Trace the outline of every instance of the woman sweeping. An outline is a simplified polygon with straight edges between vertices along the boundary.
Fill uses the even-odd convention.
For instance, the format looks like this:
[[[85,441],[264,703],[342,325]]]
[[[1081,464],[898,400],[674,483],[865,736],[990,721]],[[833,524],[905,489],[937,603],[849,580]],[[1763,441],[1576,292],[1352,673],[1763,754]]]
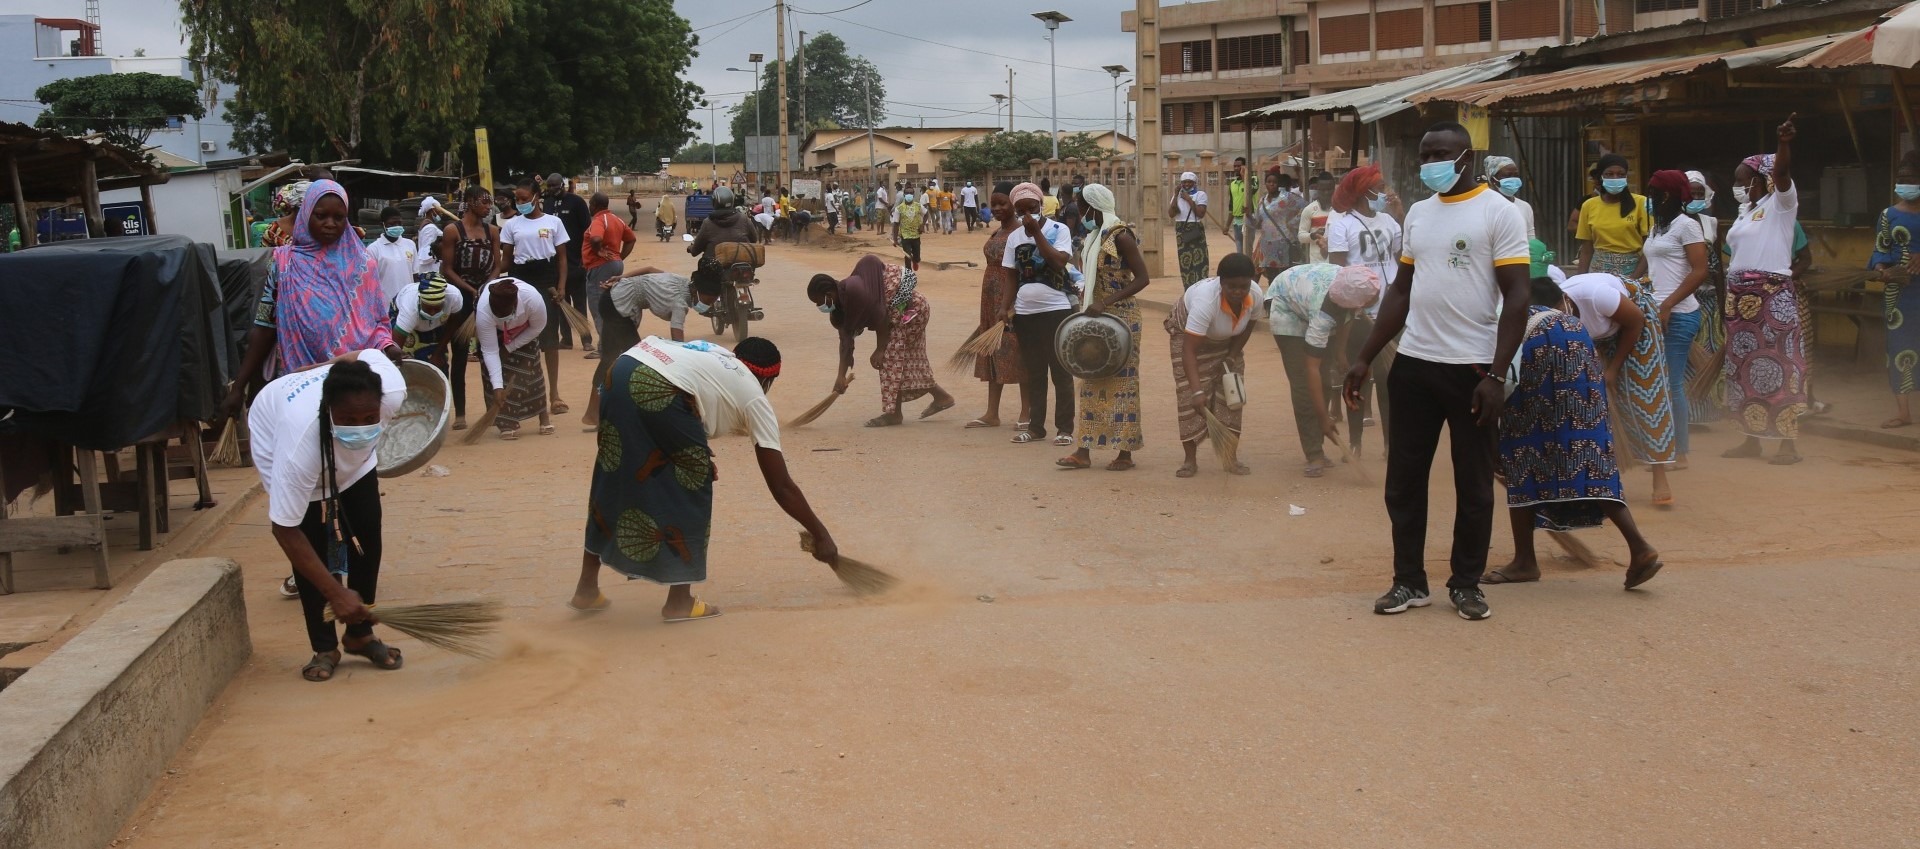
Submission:
[[[1257,272],[1250,257],[1238,253],[1229,255],[1220,262],[1217,276],[1195,283],[1174,306],[1164,325],[1169,334],[1179,418],[1179,431],[1186,455],[1175,476],[1188,479],[1198,473],[1197,446],[1208,433],[1202,409],[1210,411],[1225,427],[1237,433],[1241,430],[1241,410],[1228,406],[1218,389],[1225,373],[1245,375],[1244,349],[1265,299],[1253,282]],[[1247,475],[1251,469],[1235,460],[1231,474]]]
[[[1561,532],[1597,526],[1610,518],[1628,543],[1631,557],[1625,585],[1629,590],[1646,582],[1662,567],[1657,552],[1641,535],[1625,503],[1606,412],[1609,403],[1598,356],[1580,320],[1557,309],[1563,294],[1548,276],[1552,257],[1535,239],[1532,266],[1533,305],[1519,355],[1520,372],[1498,424],[1499,475],[1506,488],[1516,555],[1508,565],[1486,572],[1482,584],[1537,582],[1541,575],[1533,542],[1536,527]]]
[[[882,414],[865,422],[866,427],[894,426],[903,423],[902,405],[930,393],[934,401],[918,415],[922,420],[955,406],[955,399],[936,383],[926,349],[926,330],[930,320],[930,303],[915,290],[917,275],[899,265],[888,264],[870,254],[858,261],[850,277],[837,281],[825,274],[816,274],[809,283],[807,295],[839,331],[840,345],[839,371],[834,392],[844,392],[851,379],[855,338],[868,329],[876,333],[876,346],[870,362],[880,373]]]
[[[1792,276],[1798,197],[1791,173],[1791,144],[1797,132],[1792,116],[1777,128],[1778,152],[1747,157],[1735,170],[1735,181],[1746,191],[1751,206],[1730,226],[1726,238],[1733,255],[1728,264],[1726,375],[1727,404],[1747,439],[1722,455],[1726,458],[1761,457],[1760,439],[1777,440],[1781,443],[1770,462],[1778,466],[1801,462],[1796,446],[1798,419],[1808,408],[1807,384],[1810,373],[1798,296]]]
[[[1586,200],[1581,206],[1575,236],[1582,242],[1577,269],[1583,273],[1594,271],[1613,274],[1625,278],[1643,277],[1644,261],[1641,248],[1653,225],[1645,197],[1628,192],[1629,163],[1619,154],[1606,154],[1598,162],[1600,193]]]
[[[495,422],[502,440],[516,440],[523,422],[538,417],[540,435],[552,435],[555,431],[550,415],[545,381],[541,369],[541,335],[548,318],[545,302],[532,285],[514,278],[504,278],[487,285],[486,300],[476,312],[476,334],[483,362],[485,376],[491,383],[498,409]]]
[[[1178,263],[1184,287],[1190,288],[1207,275],[1209,259],[1205,225],[1208,209],[1208,194],[1198,187],[1198,176],[1191,171],[1182,173],[1178,188],[1168,204],[1167,213],[1175,223]]]
[[[1889,386],[1896,402],[1896,415],[1880,425],[1888,429],[1905,427],[1914,423],[1908,395],[1916,391],[1916,371],[1920,371],[1920,263],[1913,251],[1915,234],[1920,232],[1920,153],[1909,151],[1902,158],[1895,175],[1897,203],[1883,211],[1877,227],[1875,250],[1870,260],[1884,286],[1884,311],[1886,322],[1886,361]],[[1916,319],[1911,324],[1905,320],[1909,315]]]
[[[990,325],[1004,320],[1005,305],[1012,297],[1014,274],[1002,264],[1008,238],[1015,228],[1010,197],[1014,183],[1003,181],[994,186],[989,198],[989,208],[998,228],[991,233],[983,249],[985,264],[982,277],[980,304],[980,323],[974,335],[984,332]],[[1015,427],[1025,428],[1029,417],[1025,394],[1020,388],[1025,378],[1017,336],[1008,332],[1003,334],[1000,346],[992,355],[977,358],[973,376],[987,384],[987,410],[982,416],[967,423],[966,428],[992,428],[1001,425],[999,416],[1000,404],[1005,387],[1011,385],[1020,397],[1020,411]]]
[[[600,566],[670,587],[661,614],[670,623],[720,616],[721,610],[694,597],[690,585],[705,581],[712,526],[715,471],[709,439],[742,431],[752,438],[759,470],[777,504],[812,536],[814,559],[832,566],[838,559],[836,544],[789,473],[781,449],[778,420],[766,394],[781,370],[781,355],[773,342],[757,337],[746,339],[733,352],[707,342],[678,343],[649,336],[618,357],[603,389],[598,453],[592,480],[581,573],[571,607],[586,612],[611,606],[598,587]]]
[[[1667,473],[1675,458],[1675,423],[1669,391],[1662,331],[1655,314],[1651,288],[1642,281],[1624,280],[1614,275],[1596,272],[1569,277],[1558,284],[1604,359],[1604,380],[1626,432],[1618,435],[1626,437],[1653,472],[1653,505],[1666,508],[1674,503]],[[1544,255],[1549,266],[1553,256],[1540,244],[1532,249]]]
[[[416,284],[401,291],[395,299],[392,321],[395,336],[405,356],[431,364],[445,374],[449,370],[448,343],[456,327],[451,321],[454,316],[462,314],[465,300],[460,291],[449,286],[444,277],[437,272],[421,278]]]
[[[375,447],[382,428],[395,416],[407,393],[400,370],[378,350],[348,354],[308,370],[285,375],[269,383],[249,412],[250,451],[267,497],[272,534],[291,564],[313,655],[301,674],[309,682],[330,680],[344,653],[364,657],[381,669],[399,669],[402,653],[373,636],[370,605],[375,601],[382,555],[382,518]],[[336,621],[346,625],[344,646],[333,623],[324,618],[325,607],[331,607]]]
[[[1111,472],[1134,469],[1133,453],[1143,446],[1140,403],[1141,308],[1135,298],[1149,284],[1150,276],[1131,226],[1118,217],[1115,195],[1101,183],[1084,185],[1078,199],[1097,228],[1086,241],[1080,265],[1093,274],[1081,300],[1088,315],[1110,314],[1128,325],[1132,344],[1125,365],[1112,376],[1096,380],[1080,380],[1077,397],[1078,421],[1075,431],[1078,450],[1056,463],[1071,470],[1089,468],[1092,449],[1117,450],[1119,456],[1105,467]]]

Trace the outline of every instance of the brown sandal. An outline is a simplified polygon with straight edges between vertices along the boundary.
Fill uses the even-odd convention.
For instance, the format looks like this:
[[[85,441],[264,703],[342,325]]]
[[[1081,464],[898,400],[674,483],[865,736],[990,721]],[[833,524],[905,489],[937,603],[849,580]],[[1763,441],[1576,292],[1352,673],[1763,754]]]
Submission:
[[[1066,469],[1070,469],[1077,470],[1090,468],[1091,464],[1090,460],[1082,459],[1075,455],[1069,455],[1056,460],[1056,466]]]
[[[301,671],[302,676],[305,680],[313,682],[323,682],[331,679],[337,666],[341,662],[341,658],[330,652],[315,653],[312,659]]]

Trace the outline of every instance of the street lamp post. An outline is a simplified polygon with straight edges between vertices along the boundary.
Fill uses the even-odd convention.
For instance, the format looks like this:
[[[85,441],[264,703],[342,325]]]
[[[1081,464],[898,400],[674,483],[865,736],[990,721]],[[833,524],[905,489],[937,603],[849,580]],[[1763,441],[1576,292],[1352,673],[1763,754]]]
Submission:
[[[709,127],[711,164],[711,179],[717,181],[717,138],[715,132],[715,127],[717,120],[717,105],[709,99],[706,103],[710,111]]]
[[[1071,18],[1057,11],[1047,11],[1032,14],[1044,23],[1048,31],[1048,39],[1050,46],[1050,63],[1052,159],[1059,159],[1058,131],[1057,76],[1057,31],[1061,23],[1070,22]]]
[[[762,136],[761,113],[761,99],[760,66],[764,58],[762,53],[751,53],[747,61],[754,66],[750,71],[754,76],[755,80],[753,92],[755,100],[755,137]],[[761,172],[756,168],[754,175],[756,186],[761,180]],[[750,72],[746,69],[729,67],[725,70],[732,72]],[[746,153],[743,146],[743,158]]]
[[[1120,77],[1124,74],[1128,73],[1128,69],[1123,65],[1114,64],[1105,66],[1101,68],[1111,74],[1114,80],[1114,134],[1110,148],[1111,152],[1117,155],[1117,142],[1119,134],[1119,110],[1117,94],[1119,88],[1122,84]]]
[[[999,111],[1005,104],[1007,100],[1007,96],[999,93],[994,93],[989,96],[996,101],[996,122],[998,122],[999,115]]]

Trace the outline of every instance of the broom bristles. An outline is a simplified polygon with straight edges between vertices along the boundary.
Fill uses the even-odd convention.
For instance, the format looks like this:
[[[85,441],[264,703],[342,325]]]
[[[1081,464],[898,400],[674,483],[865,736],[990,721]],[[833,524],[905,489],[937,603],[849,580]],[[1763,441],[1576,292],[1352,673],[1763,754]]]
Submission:
[[[487,410],[468,428],[468,432],[462,435],[461,442],[465,445],[472,445],[484,436],[485,431],[490,428],[502,409],[504,403],[498,402],[489,403]]]
[[[1006,328],[1005,320],[1001,320],[981,329],[966,340],[949,359],[947,365],[952,372],[966,372],[971,370],[980,357],[993,355],[1000,349]]]
[[[1203,406],[1201,411],[1206,427],[1206,434],[1224,470],[1231,472],[1238,466],[1237,457],[1239,434],[1227,426],[1208,408]]]
[[[1344,439],[1334,432],[1328,432],[1324,434],[1325,440],[1333,445],[1340,455],[1343,463],[1352,466],[1364,481],[1371,483],[1371,477],[1360,462],[1353,457]]]
[[[1711,355],[1703,366],[1697,369],[1691,379],[1687,381],[1686,391],[1690,397],[1704,397],[1722,377],[1722,370],[1727,346],[1723,344]]]
[[[573,333],[582,339],[589,338],[594,334],[591,322],[584,314],[570,304],[564,301],[556,301],[563,315],[570,326]]]
[[[1570,533],[1559,531],[1549,531],[1548,536],[1564,550],[1569,556],[1590,568],[1599,568],[1605,564],[1600,557],[1580,540]]]
[[[825,398],[787,423],[788,428],[797,428],[809,424],[821,417],[843,393],[837,392],[830,392]]]
[[[461,325],[456,329],[453,339],[454,344],[467,345],[475,339],[477,334],[476,323],[476,314],[470,313]]]
[[[874,565],[842,555],[836,558],[836,562],[831,567],[842,583],[857,595],[866,596],[881,594],[891,589],[899,583],[899,578]],[[813,553],[813,539],[810,533],[803,531],[799,534],[802,551]]]
[[[491,653],[486,641],[502,618],[500,602],[490,600],[479,600],[374,608],[374,623],[387,627],[432,646],[471,657],[486,658]],[[328,607],[323,618],[333,622],[333,610]]]
[[[208,457],[209,461],[217,465],[236,468],[243,465],[239,442],[239,430],[244,427],[245,409],[242,414],[233,418],[228,421],[214,450]]]

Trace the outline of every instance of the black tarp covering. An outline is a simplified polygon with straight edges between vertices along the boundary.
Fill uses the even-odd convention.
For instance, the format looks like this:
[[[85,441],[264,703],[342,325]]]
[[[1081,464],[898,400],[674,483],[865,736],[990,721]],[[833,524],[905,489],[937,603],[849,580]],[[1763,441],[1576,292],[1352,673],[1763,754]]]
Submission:
[[[231,352],[225,309],[220,296],[213,248],[179,236],[149,236],[58,243],[0,256],[0,418],[0,435],[23,431],[94,450],[114,450],[158,432],[179,419],[212,420],[227,378],[220,351]]]
[[[273,252],[269,247],[217,251],[219,284],[229,343],[225,351],[224,372],[231,379],[236,376],[245,352],[247,336],[252,329],[254,316]]]

